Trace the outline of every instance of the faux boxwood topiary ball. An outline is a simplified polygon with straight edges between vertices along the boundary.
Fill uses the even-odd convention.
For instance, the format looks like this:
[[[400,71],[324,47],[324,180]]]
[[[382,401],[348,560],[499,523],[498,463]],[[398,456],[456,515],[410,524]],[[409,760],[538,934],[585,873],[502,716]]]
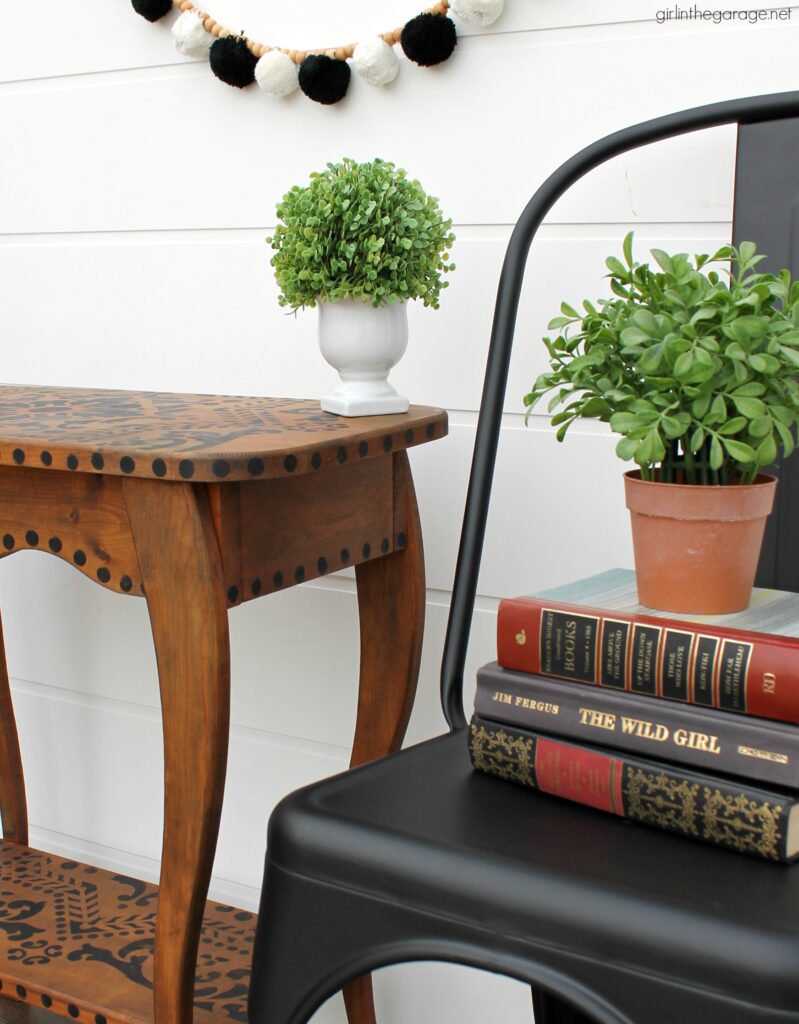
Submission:
[[[150,22],[154,22],[163,17],[172,10],[173,5],[171,0],[132,0],[133,9],[140,15]]]
[[[311,99],[322,104],[331,105],[343,99],[347,91],[352,71],[347,61],[334,59],[324,55],[310,55],[301,63],[299,73],[299,85],[303,92]]]
[[[423,13],[410,21],[403,28],[400,40],[401,47],[408,58],[421,66],[433,66],[447,60],[453,52],[457,42],[457,34],[455,26],[451,19],[442,14]]]
[[[243,88],[255,82],[255,67],[258,59],[250,52],[245,39],[230,36],[217,39],[210,48],[209,57],[211,68],[215,76],[225,83],[238,88]]]

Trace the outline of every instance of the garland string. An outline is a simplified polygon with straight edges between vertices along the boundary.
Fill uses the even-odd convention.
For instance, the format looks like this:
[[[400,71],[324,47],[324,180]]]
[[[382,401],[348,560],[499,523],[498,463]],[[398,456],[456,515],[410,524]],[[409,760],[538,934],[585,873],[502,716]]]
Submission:
[[[311,99],[326,105],[338,102],[346,95],[351,75],[351,65],[368,84],[384,87],[393,81],[399,69],[399,62],[394,48],[398,43],[408,59],[422,67],[430,67],[449,59],[458,41],[456,27],[449,14],[484,25],[491,24],[503,10],[504,0],[440,0],[404,25],[357,43],[303,50],[266,45],[230,30],[189,0],[130,0],[135,11],[150,22],[157,21],[175,8],[182,13],[172,28],[178,50],[188,57],[208,57],[213,74],[228,85],[244,88],[256,82],[263,91],[274,96],[287,96],[298,87]]]
[[[182,12],[194,11],[202,21],[206,32],[218,38],[233,36],[244,40],[251,53],[258,59],[274,49],[285,54],[296,64],[301,64],[308,56],[323,55],[332,59],[345,60],[353,56],[357,43],[350,43],[343,46],[315,48],[306,50],[300,50],[258,43],[239,33],[233,32],[220,24],[210,15],[197,9],[190,0],[173,0],[174,6]],[[400,42],[404,26],[377,35],[390,46]],[[434,15],[446,15],[450,6],[450,0],[440,0],[438,4],[422,12]]]

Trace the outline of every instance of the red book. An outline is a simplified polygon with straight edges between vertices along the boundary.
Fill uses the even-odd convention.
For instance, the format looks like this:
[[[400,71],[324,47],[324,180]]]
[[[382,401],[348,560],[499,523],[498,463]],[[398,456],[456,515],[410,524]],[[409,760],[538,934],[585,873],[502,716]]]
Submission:
[[[751,787],[747,781],[695,772],[665,762],[633,757],[617,750],[603,750],[476,717],[470,723],[468,743],[472,764],[478,771],[634,821],[652,825],[744,853],[782,862],[793,860],[799,852],[799,803],[796,792]]]
[[[799,638],[644,614],[606,610],[544,598],[520,597],[500,601],[498,616],[497,661],[504,668],[622,690],[799,724]]]

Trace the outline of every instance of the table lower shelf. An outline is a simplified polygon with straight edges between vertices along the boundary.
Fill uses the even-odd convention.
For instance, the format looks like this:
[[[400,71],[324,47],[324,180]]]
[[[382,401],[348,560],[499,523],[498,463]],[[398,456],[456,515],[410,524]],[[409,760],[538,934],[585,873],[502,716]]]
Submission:
[[[0,840],[0,995],[36,1006],[83,1024],[148,1024],[153,1020],[152,1003],[153,951],[158,889],[156,885]],[[247,1024],[246,1006],[256,914],[210,901],[206,907],[195,981],[194,1024]]]

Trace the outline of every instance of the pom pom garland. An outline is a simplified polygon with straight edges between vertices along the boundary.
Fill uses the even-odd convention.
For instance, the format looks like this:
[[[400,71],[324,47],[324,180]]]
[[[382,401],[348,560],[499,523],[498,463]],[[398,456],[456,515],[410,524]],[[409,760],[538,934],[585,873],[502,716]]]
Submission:
[[[299,85],[303,92],[311,99],[324,105],[332,105],[344,98],[350,81],[351,71],[349,64],[344,60],[339,60],[323,55],[310,55],[303,60],[299,70]]]
[[[186,56],[197,58],[208,56],[213,74],[228,84],[242,89],[257,80],[262,91],[275,96],[286,96],[299,86],[309,98],[326,105],[338,102],[346,95],[351,77],[350,63],[368,84],[379,86],[388,84],[396,78],[399,68],[395,45],[400,44],[406,56],[420,66],[434,66],[448,59],[457,45],[457,30],[446,12],[450,11],[464,20],[489,25],[501,14],[505,0],[440,0],[405,25],[359,43],[308,51],[268,46],[231,31],[197,8],[192,0],[130,0],[135,11],[148,20],[155,21],[165,16],[174,5],[181,13],[172,30],[177,50]]]
[[[185,56],[193,58],[208,58],[210,48],[214,41],[214,37],[205,30],[202,20],[194,10],[185,10],[172,26],[172,34],[177,50]]]
[[[450,0],[450,10],[460,19],[468,23],[474,23],[484,27],[491,25],[501,15],[504,5],[504,0]]]
[[[133,9],[140,15],[152,23],[160,19],[172,10],[173,5],[172,0],[132,0]]]
[[[402,31],[400,43],[405,54],[412,61],[422,66],[429,67],[441,63],[450,57],[457,43],[457,35],[454,23],[446,16],[442,14],[423,13],[407,23]]]
[[[364,81],[373,86],[383,86],[392,82],[397,76],[399,69],[399,60],[393,46],[388,45],[382,38],[376,37],[357,44],[353,53],[352,64],[356,71]]]
[[[211,68],[215,76],[225,83],[238,88],[243,88],[255,82],[255,67],[258,60],[250,50],[245,39],[231,36],[216,38],[210,49],[209,56]]]
[[[260,89],[270,95],[278,97],[286,96],[298,88],[298,68],[294,61],[286,54],[279,50],[270,50],[261,57],[255,67],[255,78]]]

